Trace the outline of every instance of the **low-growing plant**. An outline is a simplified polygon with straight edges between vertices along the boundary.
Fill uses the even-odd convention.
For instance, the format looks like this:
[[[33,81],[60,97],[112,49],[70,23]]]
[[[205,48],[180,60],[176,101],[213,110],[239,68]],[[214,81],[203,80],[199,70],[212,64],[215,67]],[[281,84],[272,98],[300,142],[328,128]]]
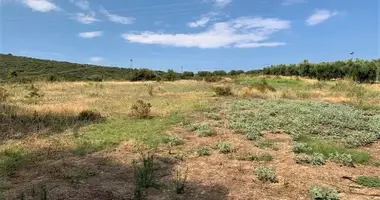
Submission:
[[[206,147],[201,147],[199,148],[198,148],[196,152],[198,156],[210,156],[212,154],[212,150],[210,148]]]
[[[231,152],[232,152],[233,149],[229,143],[225,142],[222,142],[218,144],[219,152],[222,153],[227,154]]]
[[[78,116],[78,120],[83,121],[97,121],[103,118],[101,114],[97,111],[93,110],[84,110],[80,112]]]
[[[8,99],[9,95],[7,91],[4,87],[0,86],[0,103],[4,102]]]
[[[354,162],[352,157],[351,154],[341,154],[337,152],[329,155],[329,159],[335,162],[342,164],[343,166],[354,167]]]
[[[293,148],[293,152],[298,154],[299,153],[305,153],[311,151],[312,149],[307,143],[299,142],[294,142],[293,145],[292,150]]]
[[[173,146],[176,146],[181,144],[181,142],[180,138],[176,137],[168,137],[163,139],[163,143],[168,143]]]
[[[356,183],[358,183],[360,185],[371,188],[380,188],[380,178],[378,177],[364,176],[360,176],[356,179]]]
[[[232,90],[230,86],[217,86],[213,87],[213,89],[217,96],[229,96],[233,95]]]
[[[262,140],[264,141],[259,141],[257,144],[258,147],[262,149],[267,149],[269,148],[276,151],[280,149],[280,147],[279,143],[276,142],[271,140]]]
[[[374,163],[374,166],[379,167],[380,167],[380,161],[378,161]]]
[[[268,162],[273,160],[273,156],[272,155],[268,153],[264,153],[264,154],[255,155],[251,154],[245,155],[242,159],[242,160],[251,161],[263,161]]]
[[[215,133],[214,132],[211,126],[207,123],[200,123],[198,124],[191,124],[185,127],[186,129],[190,131],[194,131],[196,132],[198,136],[202,137],[206,137],[211,136]]]
[[[183,192],[184,192],[187,181],[188,172],[188,168],[186,168],[185,172],[181,172],[181,170],[179,169],[176,170],[175,188],[176,193],[179,194],[183,194]]]
[[[151,84],[146,85],[147,87],[147,92],[149,96],[153,96],[154,94],[153,95],[154,90],[154,86]]]
[[[259,180],[263,182],[267,182],[276,183],[277,181],[276,172],[274,168],[267,167],[261,166],[254,170],[254,173]]]
[[[203,114],[208,118],[215,120],[220,120],[221,118],[219,114],[218,113],[206,112]]]
[[[337,191],[335,189],[318,186],[312,186],[310,190],[310,194],[313,200],[339,200],[339,196]]]
[[[33,84],[31,84],[30,87],[27,88],[29,92],[28,91],[28,96],[26,97],[31,98],[36,98],[43,97],[44,95],[41,91],[41,89],[37,87]]]
[[[135,177],[135,196],[137,199],[141,199],[142,193],[141,195],[141,190],[142,188],[146,188],[157,187],[157,185],[155,181],[154,170],[154,159],[153,155],[147,154],[141,154],[141,156],[140,163],[134,160],[133,162],[133,166]]]
[[[132,115],[137,118],[146,118],[150,116],[151,106],[151,104],[149,103],[147,103],[141,100],[137,100],[131,107]]]
[[[256,131],[251,130],[253,131],[248,131],[246,134],[246,139],[249,140],[254,141],[259,139],[262,138],[263,134],[259,131],[256,130]]]
[[[376,134],[372,132],[360,132],[362,133],[352,134],[350,135],[344,140],[347,146],[350,147],[354,147],[367,146],[376,142],[378,139]]]
[[[295,159],[296,163],[301,164],[310,164],[314,166],[320,166],[325,164],[326,162],[326,160],[323,154],[317,153],[312,154],[314,155],[308,156],[301,156],[295,157]]]

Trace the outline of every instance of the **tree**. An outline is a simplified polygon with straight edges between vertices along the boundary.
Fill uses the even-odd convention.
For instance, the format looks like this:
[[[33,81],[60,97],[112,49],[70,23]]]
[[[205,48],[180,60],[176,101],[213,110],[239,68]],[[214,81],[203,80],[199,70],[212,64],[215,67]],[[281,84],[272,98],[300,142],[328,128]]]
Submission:
[[[170,69],[167,71],[166,78],[168,81],[175,81],[177,76],[176,72],[173,71],[175,70]]]

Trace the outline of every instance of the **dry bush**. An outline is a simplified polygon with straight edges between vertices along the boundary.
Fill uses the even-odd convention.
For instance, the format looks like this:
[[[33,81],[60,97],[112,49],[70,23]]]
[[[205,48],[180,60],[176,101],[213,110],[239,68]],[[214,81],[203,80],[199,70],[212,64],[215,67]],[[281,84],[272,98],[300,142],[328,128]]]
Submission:
[[[9,95],[6,89],[5,88],[0,86],[0,103],[4,102],[8,99]]]
[[[151,109],[151,104],[149,103],[147,103],[141,100],[137,100],[131,107],[132,115],[137,118],[145,118],[149,117]]]
[[[83,121],[97,121],[103,118],[101,114],[99,112],[92,110],[84,110],[80,112],[78,116],[78,120]]]
[[[233,95],[232,92],[232,90],[230,86],[216,86],[214,87],[213,88],[213,89],[217,96],[229,96]]]

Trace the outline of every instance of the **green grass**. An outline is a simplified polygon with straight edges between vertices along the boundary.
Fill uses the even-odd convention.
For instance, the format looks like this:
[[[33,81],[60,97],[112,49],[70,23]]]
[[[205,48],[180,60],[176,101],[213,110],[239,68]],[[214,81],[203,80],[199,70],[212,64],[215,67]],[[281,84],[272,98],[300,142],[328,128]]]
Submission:
[[[278,142],[276,141],[278,140],[272,140],[266,139],[261,141],[260,141],[256,144],[257,146],[258,147],[262,149],[268,149],[268,148],[273,150],[277,150],[276,151],[280,149],[280,146]]]
[[[174,114],[168,117],[160,117],[149,119],[140,119],[136,120],[128,119],[110,119],[103,123],[91,125],[85,133],[80,137],[75,140],[76,147],[73,151],[74,154],[81,155],[98,151],[109,149],[118,145],[121,141],[130,140],[134,140],[142,142],[153,149],[158,144],[162,142],[167,135],[166,135],[165,131],[169,129],[173,125],[182,121],[184,117]]]
[[[262,161],[269,162],[273,160],[273,156],[272,155],[268,153],[258,154],[249,154],[251,153],[244,155],[238,158],[238,160],[253,161]]]
[[[271,77],[266,77],[265,79],[268,84],[269,85],[273,87],[277,90],[284,88],[299,88],[299,89],[307,87],[308,85],[306,82],[300,79],[292,78]],[[262,77],[256,76],[252,76],[254,77],[240,77],[235,80],[235,82],[242,84],[258,84],[262,83]]]
[[[366,187],[375,188],[380,188],[380,178],[378,177],[362,176],[361,176],[357,178],[356,183],[358,183],[358,184]]]
[[[329,157],[330,155],[338,153],[339,154],[350,154],[354,163],[358,163],[363,164],[367,163],[370,159],[370,154],[366,152],[361,151],[354,149],[350,149],[338,144],[331,141],[315,139],[307,136],[302,136],[297,138],[297,142],[307,143],[306,144],[311,148],[306,148],[299,152],[300,153],[312,154],[317,153],[323,154],[325,157]]]
[[[0,152],[0,170],[1,174],[5,174],[9,176],[10,176],[14,175],[19,168],[31,165],[36,163],[41,160],[45,159],[46,155],[47,154],[41,151],[37,151],[29,150],[22,148],[12,147],[14,148],[9,148],[4,150]]]

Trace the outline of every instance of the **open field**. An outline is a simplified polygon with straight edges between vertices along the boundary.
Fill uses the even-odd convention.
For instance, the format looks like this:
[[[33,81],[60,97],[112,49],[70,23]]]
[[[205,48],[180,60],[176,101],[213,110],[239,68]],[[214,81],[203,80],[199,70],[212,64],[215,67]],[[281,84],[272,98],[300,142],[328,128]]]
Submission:
[[[358,84],[346,80],[320,81],[291,77],[258,77],[240,76],[232,80],[227,79],[214,83],[199,81],[153,82],[66,82],[54,83],[36,82],[33,87],[29,84],[2,84],[3,98],[0,109],[0,199],[206,199],[313,199],[310,191],[314,187],[314,199],[348,199],[380,199],[380,163],[380,85]],[[231,88],[232,96],[222,92],[227,88]],[[222,91],[217,96],[215,87],[220,87]],[[151,103],[150,111],[143,109],[149,107],[144,102]],[[330,193],[322,188],[329,188],[335,191]],[[132,105],[138,106],[138,111],[131,109]],[[144,104],[136,104],[136,100],[142,100]],[[141,156],[145,162],[141,166]]]

